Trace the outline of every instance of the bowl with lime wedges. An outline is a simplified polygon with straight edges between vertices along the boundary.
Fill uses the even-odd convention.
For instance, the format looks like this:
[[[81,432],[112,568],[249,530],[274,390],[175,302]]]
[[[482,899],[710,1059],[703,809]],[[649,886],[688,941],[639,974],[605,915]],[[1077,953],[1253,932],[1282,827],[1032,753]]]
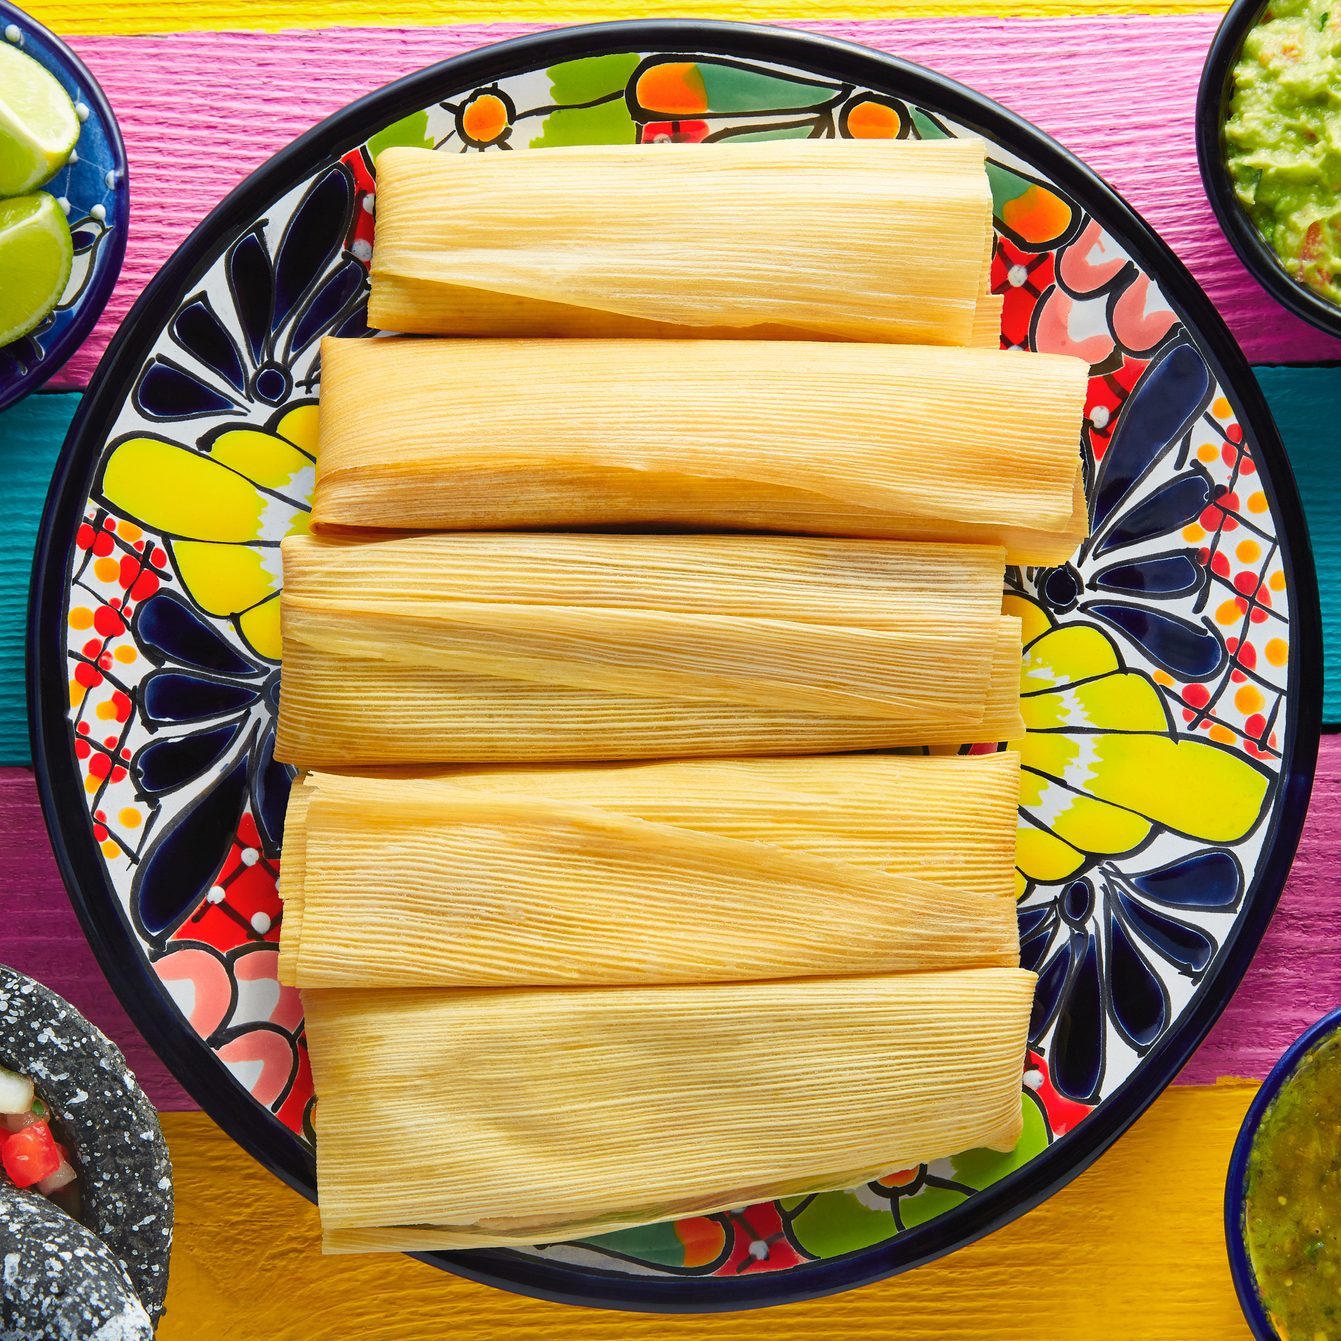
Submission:
[[[129,207],[125,149],[114,116],[93,76],[65,43],[7,0],[0,0],[0,409],[51,378],[87,336],[110,296],[124,256]]]

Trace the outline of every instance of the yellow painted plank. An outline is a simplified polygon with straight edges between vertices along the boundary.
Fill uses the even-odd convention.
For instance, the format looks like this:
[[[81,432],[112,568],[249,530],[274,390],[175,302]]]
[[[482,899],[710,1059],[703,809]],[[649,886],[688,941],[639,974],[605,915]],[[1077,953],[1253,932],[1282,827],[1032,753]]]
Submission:
[[[26,7],[38,19],[62,35],[125,34],[212,30],[277,30],[338,25],[404,27],[466,23],[539,23],[549,25],[637,18],[684,17],[766,22],[965,17],[989,17],[1205,13],[1224,9],[1228,0],[837,0],[646,0],[635,9],[624,0],[440,0],[391,0],[371,8],[362,0],[218,0],[113,0],[35,0]]]
[[[1255,1086],[1245,1082],[1222,1082],[1214,1087],[1173,1086],[1110,1152],[1074,1183],[1026,1217],[959,1253],[899,1278],[854,1292],[758,1314],[668,1317],[579,1309],[528,1300],[470,1283],[400,1257],[321,1257],[316,1211],[259,1169],[199,1113],[170,1113],[163,1118],[176,1169],[177,1231],[167,1312],[158,1341],[254,1341],[315,1341],[353,1335],[368,1341],[509,1341],[541,1337],[549,1341],[756,1341],[765,1329],[773,1341],[886,1341],[1036,1341],[1040,1338],[1139,1341],[1228,1341],[1248,1335],[1235,1303],[1222,1237],[1221,1200],[1229,1150]]]

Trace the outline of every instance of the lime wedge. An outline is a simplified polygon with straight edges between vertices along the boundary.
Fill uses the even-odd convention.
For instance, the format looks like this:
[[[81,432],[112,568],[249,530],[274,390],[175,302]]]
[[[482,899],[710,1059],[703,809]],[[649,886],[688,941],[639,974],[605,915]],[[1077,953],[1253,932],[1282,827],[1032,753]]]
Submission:
[[[0,201],[0,347],[34,329],[57,305],[71,274],[73,255],[72,237],[65,215],[51,194],[39,193]]]
[[[9,43],[0,41],[0,197],[27,193],[47,181],[66,163],[78,137],[79,123],[72,102],[57,79],[38,62]]]

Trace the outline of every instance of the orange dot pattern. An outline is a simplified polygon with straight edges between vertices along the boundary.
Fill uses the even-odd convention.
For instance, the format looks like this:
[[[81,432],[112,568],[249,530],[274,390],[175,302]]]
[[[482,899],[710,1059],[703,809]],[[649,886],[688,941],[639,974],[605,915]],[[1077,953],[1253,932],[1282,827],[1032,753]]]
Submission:
[[[490,93],[480,93],[471,98],[462,109],[459,120],[460,128],[464,137],[476,145],[488,145],[498,142],[510,128],[508,107],[498,95]]]

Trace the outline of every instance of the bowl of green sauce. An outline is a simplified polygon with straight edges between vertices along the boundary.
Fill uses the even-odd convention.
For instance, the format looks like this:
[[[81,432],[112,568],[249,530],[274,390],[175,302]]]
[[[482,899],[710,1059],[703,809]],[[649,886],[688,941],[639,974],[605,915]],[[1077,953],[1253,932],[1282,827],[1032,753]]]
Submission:
[[[1341,1010],[1333,1011],[1308,1029],[1290,1047],[1269,1074],[1249,1108],[1233,1149],[1226,1185],[1225,1220],[1231,1272],[1244,1313],[1258,1341],[1341,1341]]]
[[[1279,302],[1314,325],[1341,336],[1341,0],[1237,0],[1230,7],[1212,43],[1202,77],[1197,103],[1197,151],[1202,178],[1212,205],[1231,244],[1252,273]]]

